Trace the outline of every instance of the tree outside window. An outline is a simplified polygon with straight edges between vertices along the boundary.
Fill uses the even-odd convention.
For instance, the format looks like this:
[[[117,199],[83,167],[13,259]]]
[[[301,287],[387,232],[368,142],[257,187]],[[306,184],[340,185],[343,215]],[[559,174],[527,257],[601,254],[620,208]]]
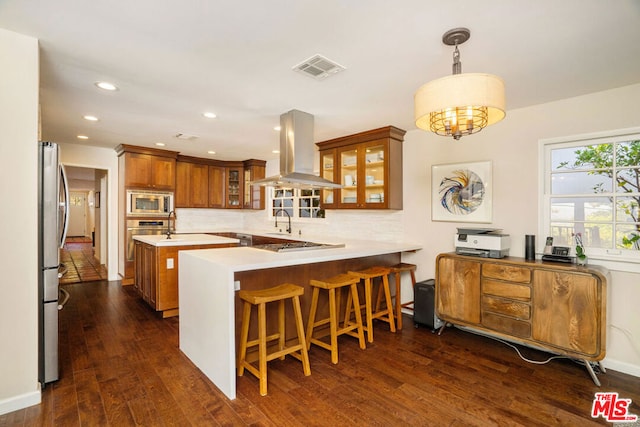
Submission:
[[[549,222],[551,234],[554,238],[554,244],[572,246],[572,235],[581,232],[586,248],[593,248],[636,251],[640,250],[640,139],[636,134],[634,138],[582,145],[570,144],[556,144],[550,149],[549,186]]]

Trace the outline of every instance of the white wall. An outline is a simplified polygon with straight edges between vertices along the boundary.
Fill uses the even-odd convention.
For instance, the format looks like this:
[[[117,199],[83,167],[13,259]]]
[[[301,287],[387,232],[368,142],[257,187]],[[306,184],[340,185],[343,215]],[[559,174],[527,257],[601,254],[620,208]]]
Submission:
[[[406,133],[404,150],[404,180],[406,239],[418,238],[425,248],[413,256],[413,261],[419,265],[418,274],[422,278],[435,276],[435,255],[454,250],[453,236],[458,226],[487,226],[502,229],[511,236],[511,255],[524,256],[524,234],[538,235],[537,244],[542,245],[538,230],[539,209],[538,200],[538,140],[543,139],[640,126],[637,103],[640,96],[640,84],[536,106],[508,111],[505,120],[475,135],[464,137],[459,141],[416,130]],[[456,162],[491,160],[493,164],[493,223],[480,225],[431,221],[431,165]],[[612,369],[640,376],[640,319],[636,303],[640,300],[640,274],[612,271],[608,290],[609,296],[607,339],[607,355],[603,364]]]
[[[0,340],[0,414],[39,403],[37,318],[38,254],[37,186],[38,142],[38,94],[39,80],[38,47],[37,39],[0,29],[0,156],[3,160],[3,165],[0,169],[0,199],[5,202],[0,223],[2,275],[0,285]]]
[[[106,170],[107,174],[107,189],[105,194],[101,190],[101,199],[104,203],[101,206],[100,211],[106,209],[106,219],[108,231],[106,236],[101,236],[102,239],[106,238],[106,262],[108,269],[108,280],[119,280],[118,271],[117,247],[118,237],[118,225],[117,221],[118,205],[118,159],[115,150],[103,148],[79,145],[62,141],[54,141],[58,142],[61,148],[61,160],[63,164],[68,165]],[[101,242],[102,247],[104,247],[105,242]],[[101,227],[105,228],[101,221]],[[105,258],[101,255],[101,261]]]

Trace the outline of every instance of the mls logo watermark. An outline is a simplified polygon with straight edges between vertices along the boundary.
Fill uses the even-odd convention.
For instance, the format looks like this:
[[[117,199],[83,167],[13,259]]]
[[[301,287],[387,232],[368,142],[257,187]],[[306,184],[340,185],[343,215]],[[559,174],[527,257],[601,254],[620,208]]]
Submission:
[[[602,417],[609,422],[634,422],[638,420],[637,415],[627,413],[632,402],[630,399],[619,398],[617,392],[600,392],[595,394],[591,414],[592,418]]]

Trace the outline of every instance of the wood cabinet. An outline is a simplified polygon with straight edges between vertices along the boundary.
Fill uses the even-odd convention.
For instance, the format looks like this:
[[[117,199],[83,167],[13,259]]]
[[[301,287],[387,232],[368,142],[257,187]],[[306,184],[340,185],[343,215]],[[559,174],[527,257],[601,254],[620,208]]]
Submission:
[[[120,159],[119,166],[123,179],[123,185],[128,189],[132,188],[143,189],[166,190],[171,191],[175,190],[176,180],[176,164],[177,152],[124,145],[120,145],[116,150]]]
[[[402,144],[405,131],[391,126],[317,143],[320,151],[320,169],[322,177],[343,185],[341,189],[323,190],[321,200],[323,208],[342,209],[402,209],[403,198],[402,189]]]
[[[209,207],[214,208],[226,208],[239,209],[243,207],[242,202],[243,169],[242,166],[209,166],[209,186],[208,190],[209,198]]]
[[[266,162],[261,160],[248,160],[241,162],[222,161],[179,155],[176,170],[176,183],[175,206],[179,208],[201,208],[264,209],[264,187],[250,187],[249,183],[254,180],[264,178]]]
[[[163,318],[178,315],[179,310],[178,295],[178,251],[183,250],[208,249],[214,248],[233,247],[237,244],[218,244],[174,246],[156,246],[136,241],[135,246],[134,277],[134,286],[140,296],[156,311],[161,312]]]
[[[175,208],[205,208],[209,206],[208,196],[209,176],[209,166],[205,163],[201,163],[183,159],[179,156],[176,167],[176,181],[175,204]]]
[[[226,167],[225,174],[225,191],[226,195],[225,200],[225,208],[230,208],[239,209],[243,207],[243,202],[242,198],[243,194],[243,186],[244,170],[242,164],[237,166],[232,166]]]
[[[446,322],[472,327],[521,344],[530,345],[555,353],[588,361],[601,361],[606,355],[606,290],[609,272],[601,267],[585,267],[536,261],[526,261],[520,258],[484,259],[452,254],[440,254],[436,261],[436,310],[439,317]],[[586,363],[592,377],[598,383],[590,365]]]
[[[265,188],[262,186],[253,186],[249,183],[256,180],[265,178],[266,174],[266,161],[251,159],[243,162],[244,170],[244,176],[243,183],[244,187],[243,202],[244,209],[248,209],[261,210],[265,209]]]

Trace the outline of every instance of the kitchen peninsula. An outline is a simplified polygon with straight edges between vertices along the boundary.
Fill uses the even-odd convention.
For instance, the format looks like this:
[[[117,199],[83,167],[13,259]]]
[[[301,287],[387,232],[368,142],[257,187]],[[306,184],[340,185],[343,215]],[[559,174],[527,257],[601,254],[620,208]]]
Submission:
[[[179,311],[178,298],[178,273],[179,269],[178,252],[187,249],[204,249],[233,247],[238,246],[238,239],[205,234],[172,234],[169,240],[166,235],[134,235],[134,285],[139,294],[150,306],[164,317],[177,316]]]
[[[400,262],[402,252],[415,251],[422,248],[417,244],[364,241],[327,241],[324,237],[321,243],[345,245],[338,247],[280,253],[249,247],[191,251],[181,251],[179,255],[180,270],[179,274],[180,324],[180,348],[203,373],[230,399],[236,399],[236,337],[239,333],[241,313],[239,300],[234,291],[241,289],[261,289],[288,282],[305,287],[305,294],[301,301],[303,316],[306,323],[310,304],[311,293],[308,287],[310,278],[321,279],[350,270],[361,269],[376,265],[390,266]],[[287,326],[287,331],[295,331],[293,327]]]

